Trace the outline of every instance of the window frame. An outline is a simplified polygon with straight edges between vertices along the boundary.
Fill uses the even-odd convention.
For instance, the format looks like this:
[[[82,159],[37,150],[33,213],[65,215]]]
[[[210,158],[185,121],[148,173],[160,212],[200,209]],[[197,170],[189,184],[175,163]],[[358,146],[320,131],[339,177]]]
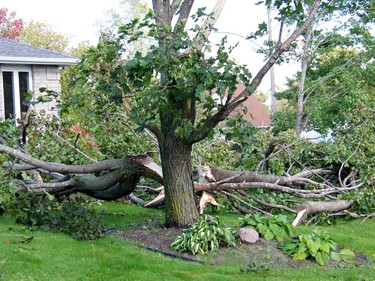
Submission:
[[[5,65],[1,65],[0,71],[1,79],[1,84],[0,86],[2,91],[0,92],[2,93],[1,97],[2,101],[1,110],[1,119],[5,121],[5,104],[4,100],[5,98],[4,85],[3,76],[3,72],[13,72],[13,81],[12,79],[13,87],[13,100],[14,104],[13,109],[14,118],[17,119],[21,118],[21,98],[19,78],[19,73],[22,72],[28,73],[28,91],[33,91],[32,84],[33,86],[32,79],[32,70],[31,66],[21,66]]]

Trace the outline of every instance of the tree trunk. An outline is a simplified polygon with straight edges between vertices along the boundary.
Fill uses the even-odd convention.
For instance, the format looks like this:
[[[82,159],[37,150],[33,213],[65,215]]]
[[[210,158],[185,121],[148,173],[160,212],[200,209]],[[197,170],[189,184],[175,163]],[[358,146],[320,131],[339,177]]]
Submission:
[[[191,155],[192,145],[186,143],[180,139],[174,136],[168,136],[160,145],[160,149],[162,164],[164,181],[165,193],[166,217],[166,227],[189,225],[198,221],[199,217],[198,211],[196,207],[192,174]]]
[[[300,135],[301,133],[304,129],[302,124],[304,112],[305,92],[305,83],[308,65],[310,59],[309,56],[309,49],[311,37],[313,29],[311,24],[307,27],[305,36],[304,37],[305,40],[303,50],[303,55],[301,65],[301,76],[299,84],[298,94],[297,109],[295,127],[295,131],[297,135]]]

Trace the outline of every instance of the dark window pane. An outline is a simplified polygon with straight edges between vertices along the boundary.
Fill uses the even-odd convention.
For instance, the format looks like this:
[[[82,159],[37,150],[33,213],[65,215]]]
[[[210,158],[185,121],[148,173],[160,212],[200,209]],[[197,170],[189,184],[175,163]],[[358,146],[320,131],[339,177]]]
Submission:
[[[13,72],[3,72],[3,81],[4,97],[4,101],[5,117],[6,119],[15,117],[14,116],[14,105],[13,94],[14,90],[13,83]]]
[[[28,105],[25,104],[25,96],[28,91],[29,91],[28,86],[29,88],[29,73],[27,72],[19,72],[19,82],[20,96],[21,108],[21,112],[27,112],[28,108]]]

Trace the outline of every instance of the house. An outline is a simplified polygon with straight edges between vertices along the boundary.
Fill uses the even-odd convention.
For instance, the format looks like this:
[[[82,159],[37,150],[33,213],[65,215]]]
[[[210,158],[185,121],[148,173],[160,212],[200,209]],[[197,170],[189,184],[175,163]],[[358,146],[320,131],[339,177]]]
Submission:
[[[243,104],[247,109],[249,111],[245,114],[243,114],[243,118],[247,121],[248,121],[255,127],[266,127],[271,126],[271,119],[270,114],[266,109],[264,105],[261,102],[256,96],[257,95],[252,94]],[[234,97],[242,93],[246,86],[242,85],[238,85],[235,94],[234,92]]]
[[[244,114],[241,108],[237,108],[231,115],[235,115],[238,111],[243,117],[243,119],[251,123],[255,127],[267,127],[271,126],[272,121],[271,120],[270,114],[265,107],[256,96],[257,95],[252,94],[243,104],[245,108],[247,108],[248,113]],[[233,94],[233,98],[237,96],[242,93],[245,89],[245,85],[237,85],[235,93]],[[214,91],[213,95],[213,99],[218,103],[223,103],[227,102],[225,97],[221,102],[218,95]]]
[[[60,81],[60,72],[66,66],[77,64],[78,59],[62,54],[28,45],[2,38],[0,38],[0,120],[11,118],[20,118],[22,113],[28,111],[28,106],[23,103],[26,92],[33,92],[33,97],[34,101],[40,94],[39,89],[43,87],[56,92],[61,92]],[[43,109],[51,113],[57,110],[56,105],[52,102],[36,104],[34,110],[39,111]]]

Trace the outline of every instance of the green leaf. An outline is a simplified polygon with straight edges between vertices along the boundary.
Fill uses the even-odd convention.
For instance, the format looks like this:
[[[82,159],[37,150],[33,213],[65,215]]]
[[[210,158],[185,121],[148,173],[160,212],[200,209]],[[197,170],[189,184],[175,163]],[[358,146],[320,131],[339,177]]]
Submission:
[[[329,253],[330,251],[330,244],[326,242],[321,242],[321,243],[319,247],[320,250],[324,252]]]
[[[329,259],[329,255],[326,253],[318,252],[315,257],[316,261],[320,264],[318,265],[324,265],[328,263]]]
[[[320,242],[318,241],[315,242],[311,240],[308,240],[307,243],[308,248],[309,248],[310,253],[314,258],[315,256],[318,251],[320,247]]]
[[[275,224],[271,223],[269,226],[269,228],[275,236],[278,241],[282,240],[286,235],[285,231],[279,226]]]
[[[304,260],[310,255],[304,251],[303,252],[299,252],[294,255],[293,254],[293,259],[296,260]]]
[[[331,252],[330,255],[331,259],[338,262],[342,260],[341,255],[340,257],[339,253],[335,252]]]
[[[252,217],[248,217],[246,218],[245,219],[245,223],[249,225],[256,226],[258,222]]]
[[[266,225],[262,223],[259,223],[256,227],[256,228],[260,234],[261,233],[263,236],[265,233],[268,229]]]
[[[342,250],[341,250],[339,254],[341,258],[346,259],[354,259],[356,255],[354,252],[349,249],[344,249]]]
[[[264,235],[264,237],[268,242],[268,240],[272,240],[274,238],[274,234],[269,230],[271,229],[267,229],[267,230]]]

